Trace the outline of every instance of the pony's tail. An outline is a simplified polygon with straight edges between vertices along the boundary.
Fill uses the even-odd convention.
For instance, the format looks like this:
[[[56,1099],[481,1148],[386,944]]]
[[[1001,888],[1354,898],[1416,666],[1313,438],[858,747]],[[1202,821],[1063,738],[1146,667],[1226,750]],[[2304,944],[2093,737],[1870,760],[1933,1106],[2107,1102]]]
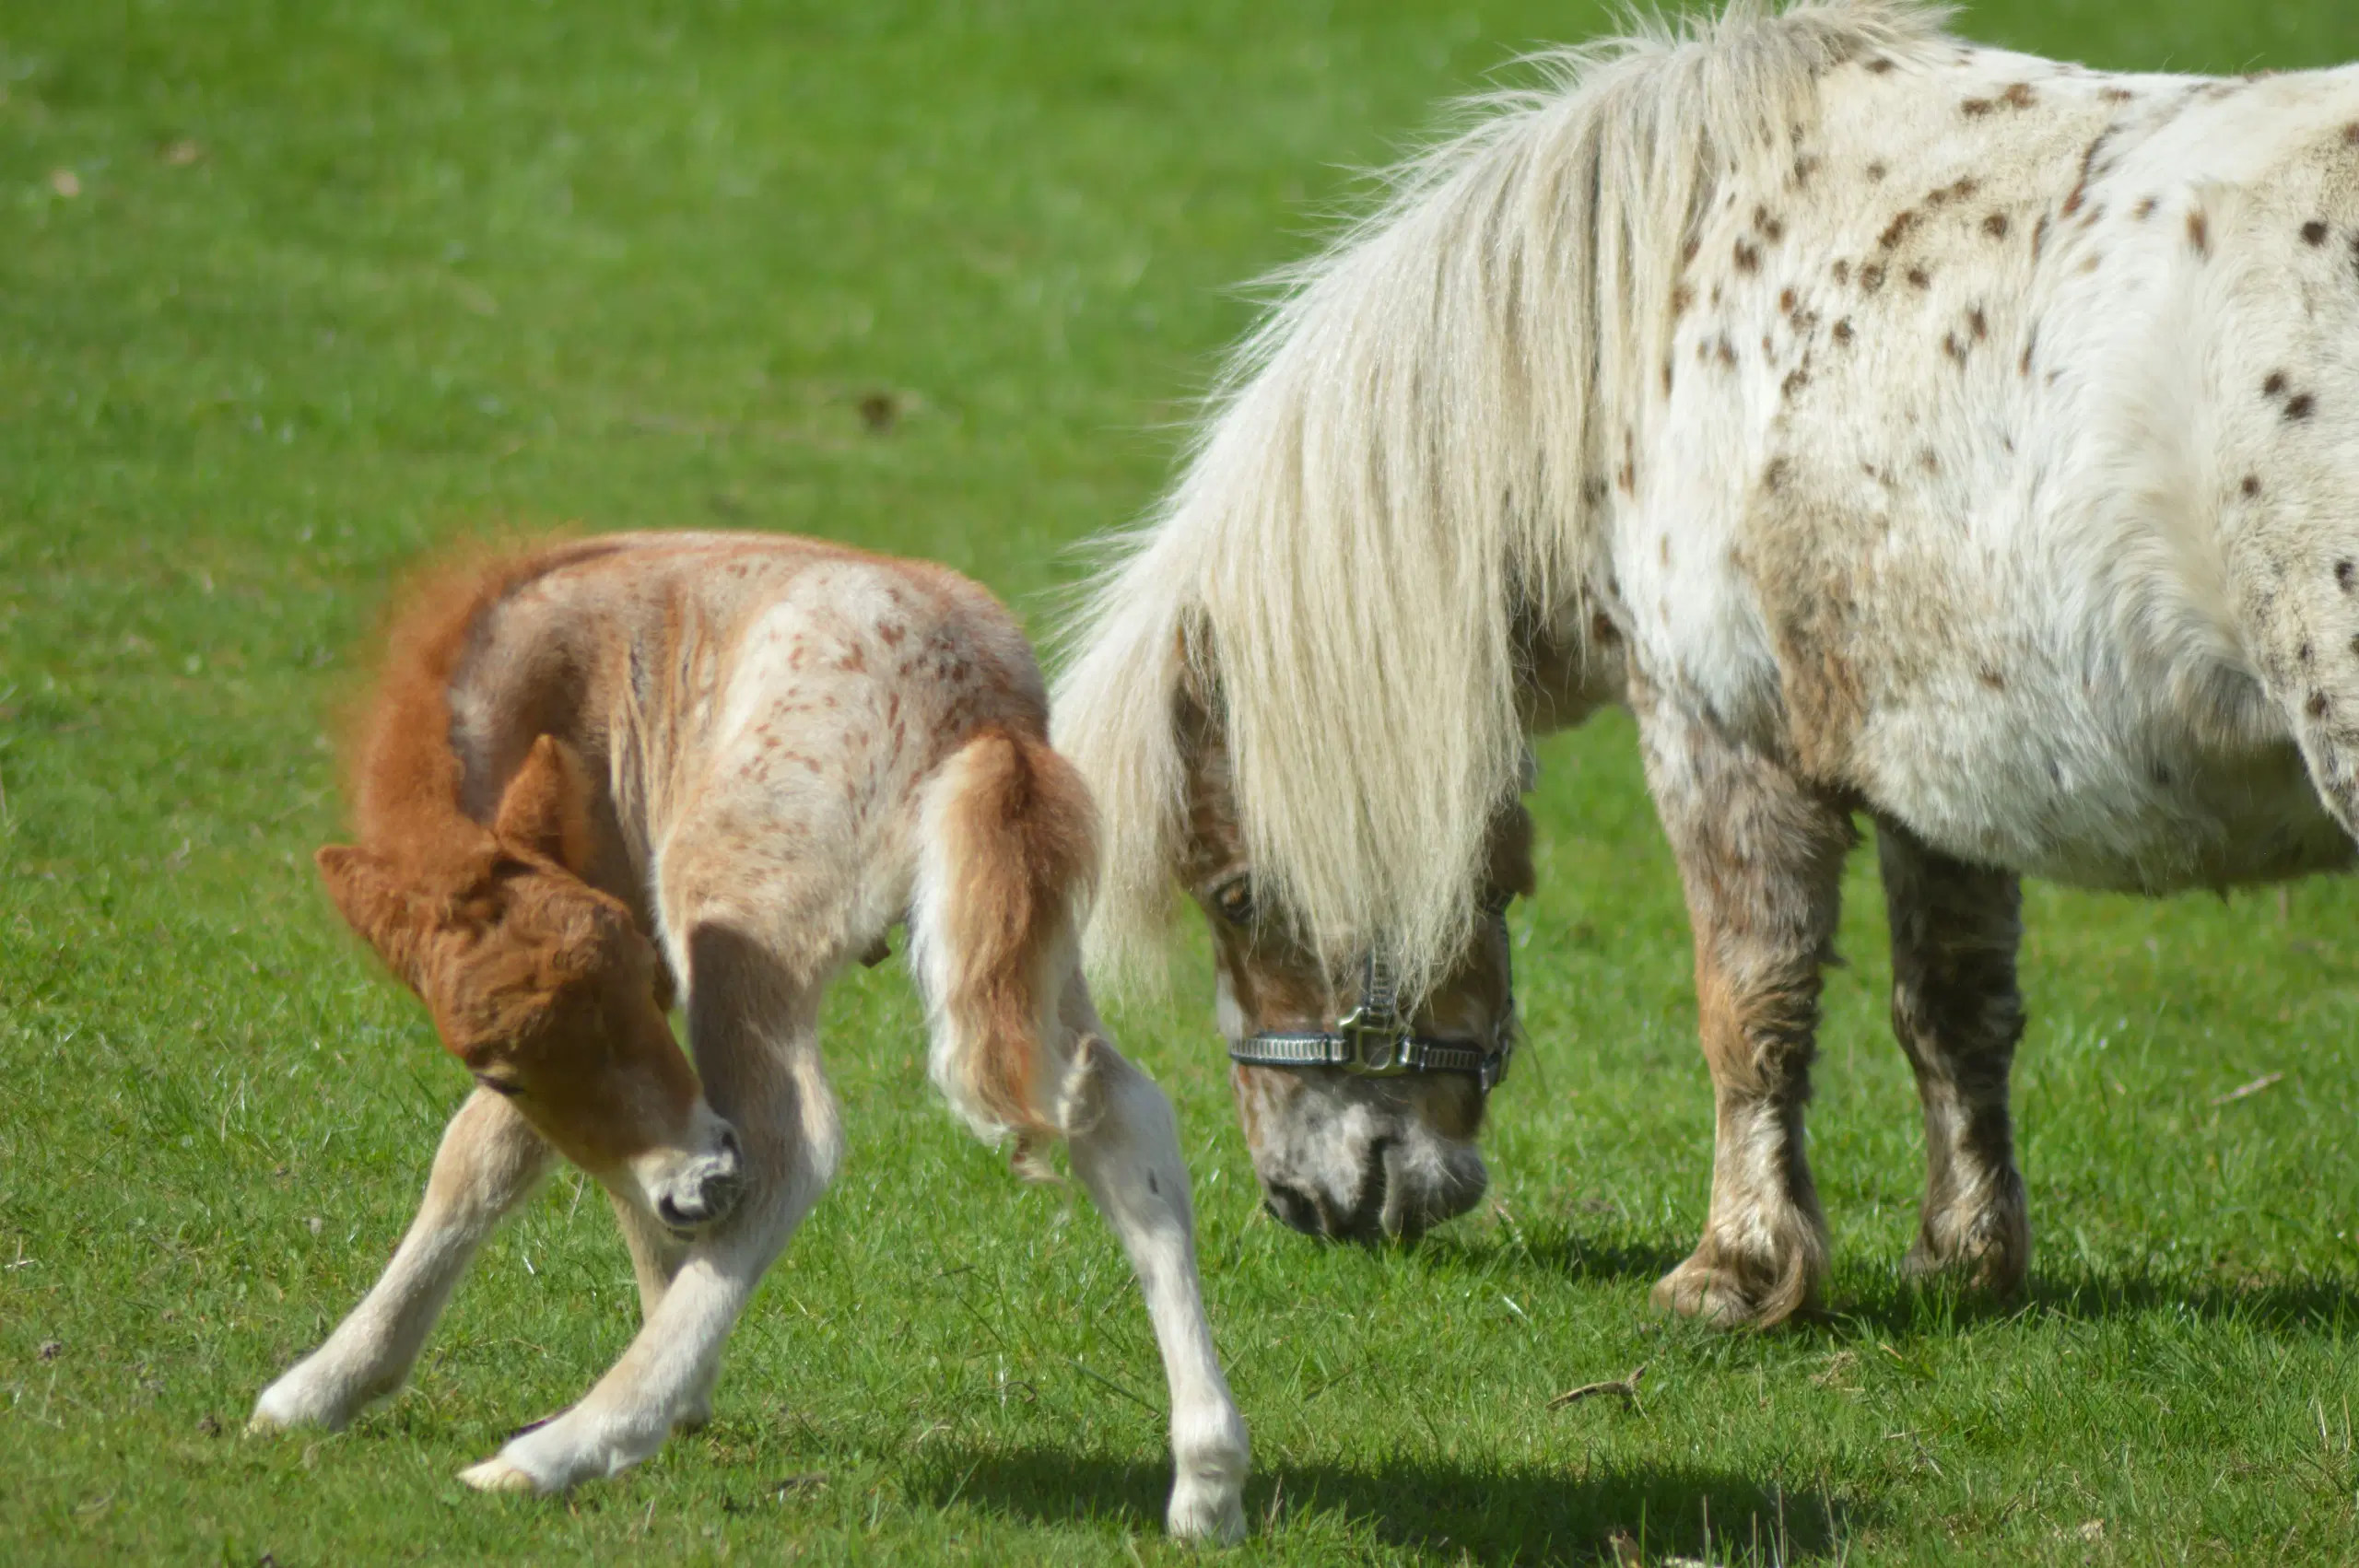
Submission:
[[[1038,734],[993,725],[976,732],[936,772],[921,792],[918,874],[909,919],[913,965],[929,1012],[931,1076],[957,1111],[985,1138],[1015,1133],[1017,1166],[1037,1175],[1028,1153],[1036,1139],[1062,1136],[1053,1107],[1062,1075],[1059,1015],[1065,988],[1077,975],[1077,937],[1094,885],[1098,855],[1096,809],[1078,772]]]

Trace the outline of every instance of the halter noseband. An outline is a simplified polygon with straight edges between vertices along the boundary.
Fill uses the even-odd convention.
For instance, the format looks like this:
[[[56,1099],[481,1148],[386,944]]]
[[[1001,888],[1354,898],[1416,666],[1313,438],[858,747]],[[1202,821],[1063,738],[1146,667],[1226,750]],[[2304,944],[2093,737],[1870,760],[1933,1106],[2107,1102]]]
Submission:
[[[1336,1067],[1359,1076],[1393,1077],[1415,1073],[1454,1073],[1473,1076],[1485,1095],[1504,1079],[1516,1041],[1511,946],[1506,924],[1507,899],[1501,898],[1489,908],[1500,936],[1508,981],[1507,1017],[1493,1047],[1464,1040],[1416,1036],[1410,1031],[1398,1004],[1397,977],[1380,944],[1369,947],[1364,957],[1359,1003],[1330,1030],[1284,1030],[1255,1033],[1229,1045],[1230,1060],[1242,1065],[1280,1068]]]

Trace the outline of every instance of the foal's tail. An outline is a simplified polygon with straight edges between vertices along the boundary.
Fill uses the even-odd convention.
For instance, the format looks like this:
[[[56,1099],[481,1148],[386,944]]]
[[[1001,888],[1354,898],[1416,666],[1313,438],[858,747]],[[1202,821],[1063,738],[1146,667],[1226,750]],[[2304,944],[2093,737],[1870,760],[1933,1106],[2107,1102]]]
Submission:
[[[956,1109],[984,1137],[1015,1132],[1021,1152],[1037,1136],[1062,1136],[1053,1106],[1063,1073],[1059,1015],[1065,988],[1077,976],[1077,937],[1094,885],[1098,855],[1095,806],[1078,773],[1037,733],[994,725],[978,731],[937,770],[921,795],[919,870],[910,917],[913,966],[927,1002],[932,1036],[930,1073]]]

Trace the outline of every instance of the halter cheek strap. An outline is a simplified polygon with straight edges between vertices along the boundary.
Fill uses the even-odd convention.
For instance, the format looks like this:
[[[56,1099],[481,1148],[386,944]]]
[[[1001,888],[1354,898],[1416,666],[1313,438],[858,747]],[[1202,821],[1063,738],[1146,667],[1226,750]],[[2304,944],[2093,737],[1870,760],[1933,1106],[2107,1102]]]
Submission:
[[[1512,949],[1506,928],[1505,900],[1492,907],[1508,967],[1508,1016],[1493,1047],[1468,1040],[1417,1036],[1410,1032],[1399,1009],[1397,977],[1380,945],[1369,948],[1364,958],[1359,1004],[1329,1030],[1264,1031],[1230,1043],[1230,1059],[1243,1065],[1280,1068],[1335,1067],[1363,1076],[1385,1077],[1443,1072],[1474,1076],[1485,1094],[1504,1080],[1516,1038],[1512,989]]]

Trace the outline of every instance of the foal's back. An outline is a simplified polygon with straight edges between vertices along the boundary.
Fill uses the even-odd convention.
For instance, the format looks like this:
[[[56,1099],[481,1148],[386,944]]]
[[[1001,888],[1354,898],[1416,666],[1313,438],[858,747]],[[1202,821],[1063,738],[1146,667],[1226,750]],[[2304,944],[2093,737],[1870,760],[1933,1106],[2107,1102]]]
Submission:
[[[681,921],[686,905],[742,904],[745,920],[800,948],[850,940],[855,928],[882,928],[906,902],[913,862],[916,787],[968,737],[991,723],[1041,734],[1047,708],[1036,661],[1011,617],[986,591],[952,570],[806,539],[727,532],[616,535],[549,549],[481,616],[452,685],[453,727],[471,813],[487,813],[538,733],[557,733],[582,755],[593,783],[593,831],[599,843],[593,882],[631,904],[651,930]]]

